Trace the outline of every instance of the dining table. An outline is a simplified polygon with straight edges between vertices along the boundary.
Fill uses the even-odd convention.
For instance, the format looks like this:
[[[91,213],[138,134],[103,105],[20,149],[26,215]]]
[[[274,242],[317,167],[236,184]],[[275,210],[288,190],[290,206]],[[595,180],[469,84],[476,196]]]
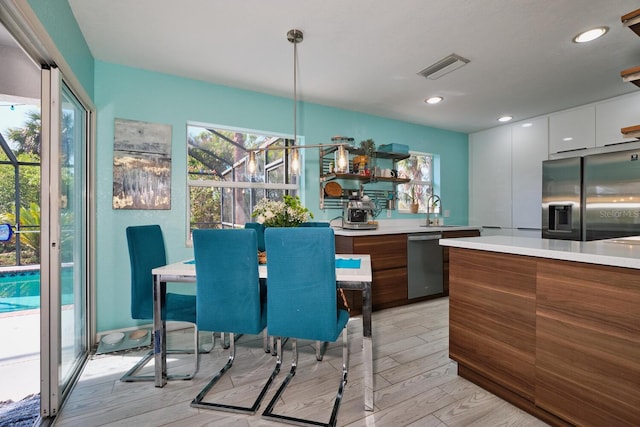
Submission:
[[[353,290],[358,290],[362,292],[362,352],[364,371],[363,385],[364,389],[364,410],[373,411],[374,402],[373,379],[372,324],[371,320],[372,304],[371,289],[372,279],[371,260],[369,254],[336,254],[336,285],[338,289]],[[196,283],[196,277],[195,264],[192,260],[177,262],[152,269],[154,285],[153,298],[154,311],[153,316],[153,346],[155,362],[155,387],[163,387],[167,383],[166,340],[166,324],[161,315],[165,299],[167,283]],[[268,266],[264,264],[259,264],[258,270],[260,278],[268,279]]]

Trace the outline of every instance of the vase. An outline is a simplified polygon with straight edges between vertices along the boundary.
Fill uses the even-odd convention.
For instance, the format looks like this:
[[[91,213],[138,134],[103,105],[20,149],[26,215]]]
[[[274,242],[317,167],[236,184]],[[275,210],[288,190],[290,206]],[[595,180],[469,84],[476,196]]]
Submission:
[[[418,213],[419,206],[420,205],[416,203],[412,203],[410,206],[410,212],[414,214]]]

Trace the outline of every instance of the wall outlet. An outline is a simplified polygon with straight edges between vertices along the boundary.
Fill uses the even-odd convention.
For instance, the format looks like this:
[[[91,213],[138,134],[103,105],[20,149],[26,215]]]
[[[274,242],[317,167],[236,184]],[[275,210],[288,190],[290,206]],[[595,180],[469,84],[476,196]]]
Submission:
[[[445,210],[444,213],[444,217],[450,217],[450,212],[449,210]]]

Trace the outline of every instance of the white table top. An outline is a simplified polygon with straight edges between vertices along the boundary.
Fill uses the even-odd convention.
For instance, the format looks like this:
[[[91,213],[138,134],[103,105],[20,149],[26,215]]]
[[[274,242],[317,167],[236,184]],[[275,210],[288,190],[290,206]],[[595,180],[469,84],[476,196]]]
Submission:
[[[336,254],[336,259],[361,259],[360,268],[336,268],[336,280],[346,282],[372,282],[372,276],[370,255],[340,254]],[[152,275],[172,276],[186,278],[192,277],[195,278],[195,263],[187,261],[181,261],[152,269]],[[267,278],[267,265],[259,265],[259,276],[262,278]]]
[[[489,251],[536,257],[604,265],[640,269],[640,236],[587,242],[508,236],[482,236],[478,237],[443,239],[438,242],[443,246]]]

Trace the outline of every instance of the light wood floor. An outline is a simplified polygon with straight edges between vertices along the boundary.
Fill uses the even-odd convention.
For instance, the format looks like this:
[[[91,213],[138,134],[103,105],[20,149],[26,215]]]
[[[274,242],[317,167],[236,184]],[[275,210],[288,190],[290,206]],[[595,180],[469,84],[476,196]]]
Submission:
[[[348,381],[338,418],[339,426],[545,426],[542,422],[473,384],[457,376],[456,364],[448,358],[448,299],[444,298],[373,313],[373,341],[375,384],[375,411],[364,411],[362,392],[363,366],[361,362],[361,322],[359,317],[353,318],[348,324],[350,356]],[[135,363],[140,352],[93,356],[55,422],[56,426],[268,426],[283,425],[260,418],[260,414],[288,371],[291,358],[288,345],[285,352],[283,368],[257,414],[250,416],[192,408],[188,405],[215,372],[226,362],[227,352],[221,349],[219,339],[214,350],[201,356],[200,371],[192,381],[171,381],[162,389],[154,387],[152,383],[122,383],[118,378]],[[340,380],[341,349],[339,344],[330,345],[323,362],[316,362],[312,342],[299,342],[300,354],[298,372],[276,408],[275,412],[327,422]],[[260,337],[243,336],[237,342],[237,357],[233,367],[211,392],[206,400],[249,404],[268,376],[276,359],[263,351]],[[189,331],[174,331],[169,334],[169,346],[191,339]],[[170,360],[169,372],[186,371],[191,360]]]

